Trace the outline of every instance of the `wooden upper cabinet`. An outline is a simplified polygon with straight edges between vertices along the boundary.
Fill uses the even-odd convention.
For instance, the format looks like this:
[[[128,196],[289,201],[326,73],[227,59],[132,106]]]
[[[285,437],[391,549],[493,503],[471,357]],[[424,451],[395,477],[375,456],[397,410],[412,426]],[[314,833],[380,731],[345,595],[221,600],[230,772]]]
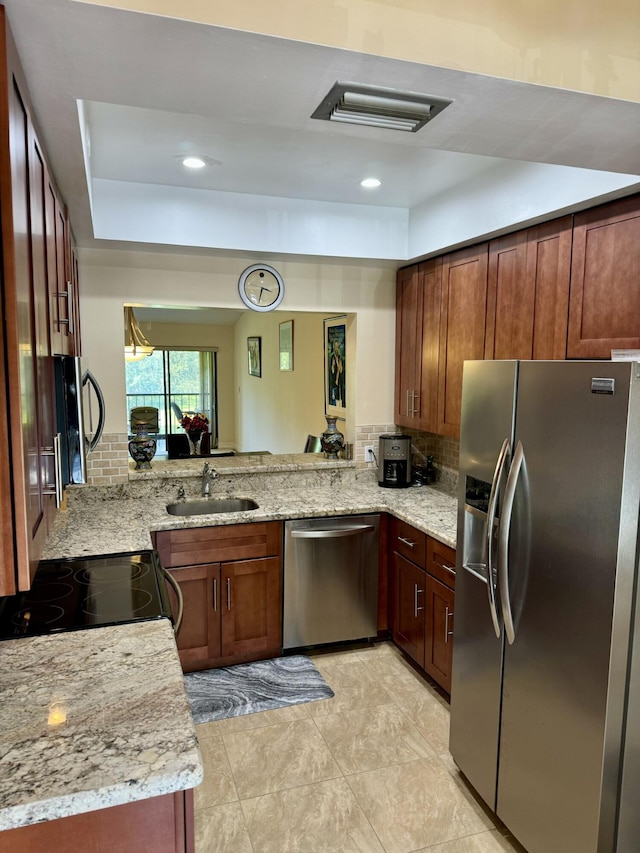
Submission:
[[[640,349],[640,199],[636,196],[589,210],[575,216],[574,221],[567,358],[610,358],[612,349]]]
[[[9,595],[29,587],[38,564],[55,511],[55,470],[53,442],[55,430],[55,405],[52,354],[52,320],[56,314],[58,259],[54,235],[58,216],[45,156],[30,103],[26,83],[17,52],[6,20],[4,7],[0,6],[0,212],[2,251],[0,286],[2,301],[1,333],[3,369],[0,373],[0,440],[9,453],[0,473],[0,595]]]
[[[532,359],[561,360],[566,359],[566,350],[572,243],[572,216],[567,216],[528,230],[526,275],[528,283],[532,281],[535,293]]]
[[[423,280],[418,265],[399,270],[397,278],[396,297],[396,333],[395,422],[402,426],[418,428],[420,419],[420,399],[423,293]]]
[[[435,432],[437,425],[437,402],[442,258],[437,258],[399,271],[397,283],[396,328],[396,353],[395,420],[400,426]]]
[[[440,346],[440,334],[442,291],[442,258],[434,258],[419,265],[419,272],[422,277],[423,295],[421,377],[420,386],[420,418],[419,429],[436,434],[438,425],[438,389]]]
[[[463,361],[484,358],[487,309],[488,244],[484,243],[446,255],[443,260],[442,271],[442,295],[440,341],[438,408],[438,434],[458,437],[460,428]],[[493,337],[493,330],[489,328],[489,335]]]
[[[55,413],[55,392],[50,335],[48,265],[46,231],[46,194],[49,183],[47,168],[40,144],[31,123],[29,129],[29,159],[31,263],[31,280],[34,315],[35,366],[37,434],[38,478],[31,485],[32,492],[37,495],[38,514],[43,516],[43,528],[39,535],[44,538],[49,531],[56,511],[56,463],[54,453],[54,437],[57,431]]]
[[[534,310],[534,293],[525,276],[527,247],[526,231],[522,231],[491,241],[489,247],[488,276],[488,303],[487,314],[493,317],[493,322],[490,326],[490,334],[485,341],[485,358],[493,359],[531,358]]]
[[[55,213],[52,232],[48,235],[48,239],[53,240],[55,247],[55,280],[51,283],[56,285],[52,291],[52,302],[53,306],[51,322],[55,354],[68,355],[81,355],[79,320],[79,288],[76,251],[74,247],[66,209],[52,185],[49,190],[53,198]]]
[[[566,354],[567,321],[571,255],[571,217],[566,217],[491,241],[489,251],[488,286],[488,312],[493,321],[487,323],[486,358],[505,359],[564,359]]]

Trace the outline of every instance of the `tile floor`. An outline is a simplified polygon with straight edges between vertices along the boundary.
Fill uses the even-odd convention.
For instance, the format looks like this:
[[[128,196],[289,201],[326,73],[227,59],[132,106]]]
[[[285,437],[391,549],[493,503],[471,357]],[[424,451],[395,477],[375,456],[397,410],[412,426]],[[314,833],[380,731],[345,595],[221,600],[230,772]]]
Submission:
[[[448,752],[448,704],[407,662],[392,644],[385,643],[366,648],[314,655],[314,661],[335,693],[334,698],[197,726],[205,769],[204,783],[195,790],[196,853],[376,853],[405,853],[428,850],[432,853],[503,853],[523,850],[478,802],[463,781]]]

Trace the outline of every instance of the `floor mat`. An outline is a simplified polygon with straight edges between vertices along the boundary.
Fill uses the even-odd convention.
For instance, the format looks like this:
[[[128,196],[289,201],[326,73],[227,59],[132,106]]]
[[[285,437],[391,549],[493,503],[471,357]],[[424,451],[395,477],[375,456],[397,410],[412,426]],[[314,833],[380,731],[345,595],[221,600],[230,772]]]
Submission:
[[[333,692],[308,656],[295,655],[286,657],[185,674],[184,680],[194,723],[201,723],[333,697]]]

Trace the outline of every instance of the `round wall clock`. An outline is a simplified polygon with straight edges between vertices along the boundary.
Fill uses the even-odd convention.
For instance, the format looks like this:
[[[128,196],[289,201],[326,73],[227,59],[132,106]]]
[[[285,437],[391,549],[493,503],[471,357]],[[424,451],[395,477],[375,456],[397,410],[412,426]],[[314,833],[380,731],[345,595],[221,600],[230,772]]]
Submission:
[[[265,312],[273,310],[281,303],[284,296],[284,282],[279,273],[273,268],[264,264],[255,264],[244,270],[240,277],[238,286],[240,296],[245,305],[254,311]]]

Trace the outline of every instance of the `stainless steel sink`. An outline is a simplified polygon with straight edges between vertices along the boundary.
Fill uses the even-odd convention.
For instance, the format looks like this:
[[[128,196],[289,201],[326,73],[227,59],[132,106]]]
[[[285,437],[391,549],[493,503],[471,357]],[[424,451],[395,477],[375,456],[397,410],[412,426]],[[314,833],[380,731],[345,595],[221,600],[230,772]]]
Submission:
[[[199,499],[186,500],[168,504],[166,508],[168,513],[177,516],[184,516],[238,512],[258,509],[258,504],[250,498],[203,498]]]

